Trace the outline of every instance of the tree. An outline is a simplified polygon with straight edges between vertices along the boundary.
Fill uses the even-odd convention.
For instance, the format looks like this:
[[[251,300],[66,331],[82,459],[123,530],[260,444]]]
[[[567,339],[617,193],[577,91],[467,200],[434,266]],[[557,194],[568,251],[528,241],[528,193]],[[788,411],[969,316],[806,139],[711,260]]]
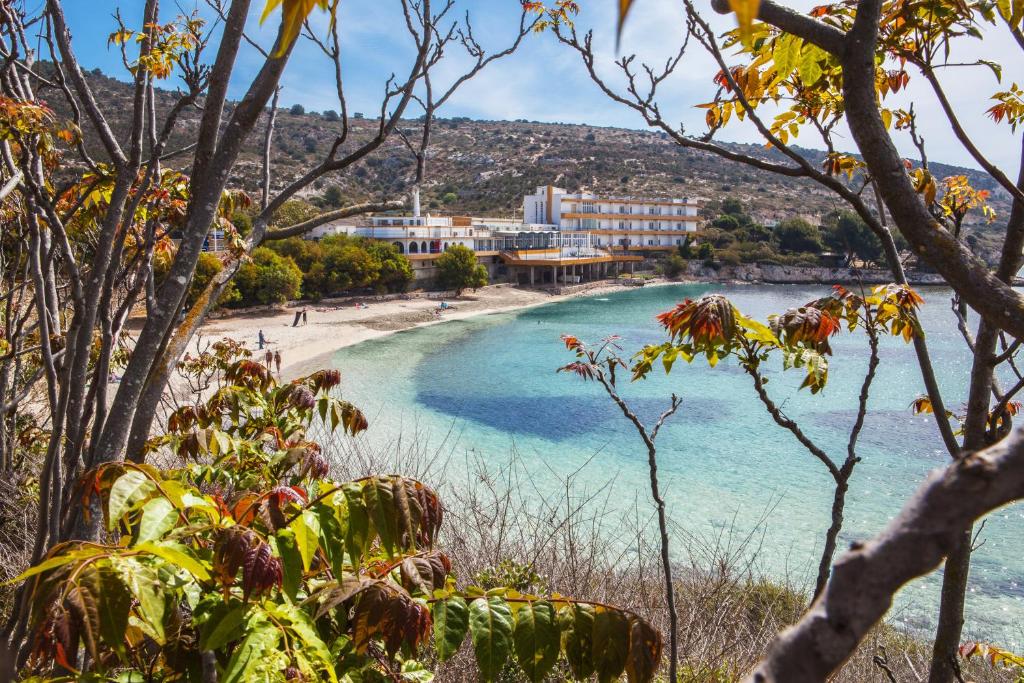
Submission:
[[[819,229],[801,218],[791,218],[780,222],[774,232],[780,250],[785,253],[802,253],[806,252],[817,253],[821,251],[822,245]]]
[[[594,83],[613,100],[633,110],[676,143],[769,172],[808,179],[835,193],[865,222],[881,243],[886,263],[898,284],[906,284],[903,264],[888,224],[889,218],[918,257],[942,275],[955,292],[953,312],[973,356],[962,445],[954,434],[923,335],[913,339],[918,365],[936,427],[951,458],[958,462],[964,452],[983,448],[1005,436],[1011,420],[1004,401],[1024,388],[1015,386],[1004,392],[996,379],[995,367],[1012,359],[1024,334],[1024,297],[1010,286],[1024,259],[1024,176],[1014,182],[984,155],[971,138],[937,74],[939,69],[1000,71],[999,53],[964,63],[947,61],[952,43],[959,44],[987,30],[1007,30],[1024,50],[1020,14],[1003,4],[994,12],[980,3],[940,3],[940,8],[872,0],[821,6],[807,17],[770,1],[711,4],[717,12],[738,11],[739,29],[726,36],[724,45],[693,3],[684,0],[688,28],[677,56],[660,66],[639,65],[629,56],[616,62],[630,87],[620,92],[601,76],[589,34],[579,37],[570,21],[550,20],[558,40],[578,53]],[[959,180],[937,182],[929,169],[924,142],[917,130],[917,111],[889,104],[889,98],[902,90],[912,77],[920,77],[940,105],[924,110],[944,119],[965,151],[1013,201],[998,265],[991,269],[962,242],[957,214],[970,204],[982,211],[985,197]],[[972,535],[970,523],[984,512],[963,501],[956,525],[944,527],[959,538],[907,574],[873,563],[876,585],[885,584],[869,620],[879,618],[897,586],[947,558],[929,682],[951,683],[961,630]],[[840,636],[824,627],[817,609],[771,651],[758,680],[819,680],[840,663],[865,630]],[[708,54],[719,71],[707,74],[719,84],[714,100],[705,104],[708,132],[692,137],[663,117],[657,94],[658,87],[684,60],[688,46],[697,46]],[[749,124],[778,154],[772,159],[753,157],[713,142],[714,135],[726,125]],[[994,124],[1018,125],[1022,114],[1012,89],[994,93],[995,104],[987,112]],[[790,145],[791,138],[809,131],[828,152],[824,166],[818,168]],[[819,670],[796,666],[810,637],[820,639],[822,652],[842,640]],[[841,121],[848,125],[860,157],[836,151],[834,132]],[[921,165],[908,168],[892,136],[903,135],[918,149]],[[885,547],[901,547],[920,527],[901,527],[878,540]],[[829,616],[849,608],[858,595],[845,589],[828,602]],[[750,59],[747,64],[728,63],[723,49],[736,47]],[[763,118],[759,105],[781,100],[791,103]],[[969,306],[980,315],[976,334],[970,334],[965,313]],[[1000,476],[1014,476],[1017,460],[1000,458]],[[900,522],[922,524],[924,519],[910,510]],[[925,488],[918,509],[940,494]],[[999,431],[992,428],[991,410],[1002,411]],[[861,193],[849,180],[862,173]],[[634,2],[622,2],[620,22]]]
[[[295,104],[290,107],[289,112],[292,116],[300,116],[305,115],[306,112],[304,106],[300,104]]]
[[[260,267],[250,260],[264,243],[303,234],[333,220],[401,207],[404,201],[372,202],[316,213],[294,223],[271,223],[282,207],[330,175],[351,171],[375,156],[422,97],[416,93],[453,45],[461,45],[486,65],[493,55],[473,39],[468,16],[449,23],[454,4],[402,2],[406,17],[396,28],[414,47],[408,65],[387,84],[368,135],[350,140],[340,51],[341,22],[327,21],[305,32],[302,23],[312,11],[336,12],[338,1],[284,3],[283,12],[267,14],[269,40],[246,34],[246,22],[255,3],[274,9],[282,3],[217,0],[206,3],[218,18],[208,23],[193,13],[165,21],[156,0],[143,0],[139,26],[129,26],[117,15],[109,39],[120,56],[133,94],[114,116],[78,63],[76,43],[100,37],[78,32],[73,46],[62,0],[5,4],[0,16],[0,216],[5,244],[15,235],[22,244],[13,249],[23,266],[13,281],[4,258],[0,301],[26,293],[27,307],[1,320],[5,344],[18,352],[0,351],[0,465],[36,483],[36,524],[23,550],[34,564],[54,547],[71,540],[101,543],[105,540],[99,497],[77,498],[81,476],[111,463],[143,462],[170,376],[208,312],[229,292],[237,272]],[[281,79],[299,39],[320,50],[332,68],[342,125],[309,165],[281,187],[272,188],[273,139]],[[262,135],[262,191],[258,202],[230,187],[244,145],[259,128]],[[222,229],[230,245],[219,269],[182,317],[208,234]],[[14,651],[20,664],[28,655],[29,586],[21,585],[0,648]],[[32,444],[41,446],[39,458],[26,459],[8,425],[26,426],[30,412],[47,416]],[[294,295],[294,267],[280,269],[273,290]],[[242,237],[230,221],[239,210],[251,216],[251,230]],[[128,314],[140,308],[146,313],[138,333],[126,336]],[[50,102],[61,101],[69,120],[63,122],[36,92],[41,86]],[[159,254],[170,259],[165,278],[157,285],[153,266]],[[12,369],[28,361],[39,371],[10,380]],[[193,144],[174,148],[187,118]],[[114,387],[107,381],[112,367],[123,368],[122,380]],[[524,9],[524,23],[513,42],[516,47],[531,28]],[[46,403],[27,411],[22,397],[32,395]],[[480,70],[457,75],[451,93]],[[235,71],[240,63],[251,63],[247,79]],[[240,99],[228,100],[228,83]],[[173,76],[177,89],[164,87]]]
[[[746,216],[742,202],[738,199],[733,197],[728,197],[723,199],[721,205],[721,213],[725,215],[738,216]]]
[[[323,117],[326,121],[331,122],[336,122],[340,120],[338,113],[332,109],[328,109],[323,112]]]
[[[374,286],[378,291],[387,292],[403,292],[413,280],[414,276],[411,263],[405,255],[400,253],[393,244],[374,240],[366,241],[365,247],[370,254],[379,261],[380,265],[379,275]]]
[[[562,340],[568,350],[574,353],[577,360],[559,368],[558,372],[572,373],[582,380],[597,382],[634,428],[643,442],[647,452],[651,496],[656,508],[660,538],[660,550],[665,591],[665,603],[670,619],[669,635],[670,639],[668,668],[670,681],[677,681],[678,639],[678,617],[675,602],[669,532],[665,501],[661,495],[657,469],[657,436],[663,425],[681,407],[681,400],[673,393],[668,406],[651,426],[643,423],[627,402],[620,397],[617,384],[618,373],[629,368],[619,354],[621,348],[613,338],[607,338],[592,347],[572,335],[563,335]]]
[[[880,360],[879,347],[881,336],[888,334],[908,342],[920,331],[914,314],[923,301],[910,287],[894,285],[876,287],[869,295],[858,295],[836,284],[831,294],[772,317],[766,326],[745,316],[724,296],[712,293],[694,301],[689,299],[657,317],[669,336],[668,342],[648,346],[635,356],[634,379],[646,378],[658,361],[668,375],[679,357],[689,363],[699,356],[705,356],[712,368],[723,358],[734,356],[740,368],[749,375],[758,398],[777,425],[788,431],[803,448],[826,468],[834,482],[831,523],[826,533],[813,596],[815,600],[825,590],[843,521],[849,482],[861,458],[858,454],[858,442],[867,414],[867,403]],[[849,430],[844,457],[837,458],[815,440],[771,398],[762,366],[774,356],[781,357],[784,370],[802,369],[807,373],[801,387],[816,395],[826,386],[829,375],[830,338],[840,331],[845,320],[847,332],[863,331],[867,339],[869,356],[857,403],[856,416]]]
[[[846,265],[850,265],[855,258],[866,264],[872,264],[878,262],[883,255],[881,243],[867,225],[854,213],[847,211],[833,213],[825,218],[822,232],[824,245],[831,250],[844,256]]]
[[[449,250],[440,255],[436,262],[439,284],[445,289],[454,290],[459,297],[465,288],[476,288],[484,286],[488,283],[488,278],[486,268],[477,262],[476,254],[467,247],[460,245],[453,245]]]
[[[451,204],[457,201],[458,197],[456,193],[452,192],[447,192],[442,195],[441,200],[443,204]]]
[[[252,261],[242,265],[235,276],[234,283],[239,293],[239,298],[235,305],[242,307],[257,305],[279,304],[298,297],[302,282],[302,273],[291,257],[281,256],[271,249],[260,247],[253,252]]]
[[[324,202],[331,207],[339,207],[343,201],[343,194],[341,188],[336,185],[329,185],[324,194]]]

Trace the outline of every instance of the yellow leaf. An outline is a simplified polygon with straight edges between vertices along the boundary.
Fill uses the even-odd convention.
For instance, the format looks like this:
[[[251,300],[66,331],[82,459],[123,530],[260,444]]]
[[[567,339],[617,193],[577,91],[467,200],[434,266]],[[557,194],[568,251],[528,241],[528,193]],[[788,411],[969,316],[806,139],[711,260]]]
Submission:
[[[633,0],[619,0],[619,10],[617,28],[617,34],[616,43],[620,39],[625,20],[633,3]]]
[[[750,39],[752,35],[752,30],[753,22],[756,18],[759,10],[760,0],[729,0],[730,7],[736,15],[739,28],[739,32],[740,38],[744,45],[749,45]]]
[[[281,46],[271,57],[275,58],[281,57],[289,49],[301,30],[302,24],[315,7],[328,11],[328,0],[267,0],[260,22],[262,24],[267,18],[278,6],[283,4]]]

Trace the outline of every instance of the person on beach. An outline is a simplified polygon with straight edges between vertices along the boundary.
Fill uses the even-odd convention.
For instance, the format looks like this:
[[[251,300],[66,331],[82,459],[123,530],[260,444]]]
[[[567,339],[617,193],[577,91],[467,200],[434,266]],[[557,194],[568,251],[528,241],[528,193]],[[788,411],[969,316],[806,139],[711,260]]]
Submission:
[[[259,330],[258,335],[258,348],[263,349],[266,343],[266,339],[262,330]]]
[[[273,359],[276,369],[278,376],[280,376],[281,371],[282,357],[280,351],[275,351],[273,355]]]
[[[300,308],[300,310],[296,310],[293,322],[292,327],[298,327],[303,312]]]
[[[303,308],[305,309],[302,309],[302,322],[304,326],[308,323],[307,314],[307,309]]]
[[[265,364],[268,370],[270,370],[274,358],[274,354],[268,349],[265,354],[264,359]]]

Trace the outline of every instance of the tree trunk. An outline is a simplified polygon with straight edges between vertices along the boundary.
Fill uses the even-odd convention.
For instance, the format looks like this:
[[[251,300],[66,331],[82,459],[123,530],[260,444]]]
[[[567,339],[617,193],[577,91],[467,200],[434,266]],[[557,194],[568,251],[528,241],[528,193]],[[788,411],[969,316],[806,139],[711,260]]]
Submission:
[[[848,479],[837,480],[831,514],[831,525],[827,532],[825,544],[819,564],[817,579],[813,598],[817,599],[824,590],[831,573],[831,568],[837,544],[837,540],[843,524],[843,516],[845,504],[845,498],[848,488]]]
[[[928,683],[952,683],[956,680],[953,663],[957,657],[964,621],[964,610],[971,554],[972,530],[968,529],[947,557],[943,578],[939,615],[935,635]],[[999,330],[982,321],[977,331],[966,417],[964,423],[964,451],[968,453],[986,447],[988,416],[994,376],[991,360],[997,345]]]
[[[954,666],[958,653],[964,620],[965,599],[971,559],[972,527],[962,534],[959,541],[946,558],[941,594],[939,620],[936,630],[929,676],[929,683],[952,683],[957,679]]]

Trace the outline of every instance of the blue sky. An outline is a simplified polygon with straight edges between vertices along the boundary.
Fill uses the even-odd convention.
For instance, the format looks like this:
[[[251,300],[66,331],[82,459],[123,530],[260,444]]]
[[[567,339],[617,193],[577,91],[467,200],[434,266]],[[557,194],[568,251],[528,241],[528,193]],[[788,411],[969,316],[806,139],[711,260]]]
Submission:
[[[500,120],[517,119],[643,128],[644,121],[627,109],[607,99],[589,80],[578,56],[548,34],[531,35],[518,53],[492,66],[460,90],[440,115]],[[413,45],[401,18],[399,0],[344,0],[339,18],[342,33],[343,65],[350,111],[371,115],[378,110],[384,81],[390,73],[405,74],[412,63]],[[983,41],[970,41],[954,57],[961,62],[984,56],[1004,62],[1006,76],[1001,86],[987,69],[949,70],[944,82],[966,126],[986,155],[1014,177],[1020,164],[1020,139],[1005,126],[997,126],[984,116],[991,94],[1024,70],[1024,60],[1008,34],[992,28]],[[139,0],[65,0],[69,23],[83,67],[98,67],[112,75],[125,77],[118,52],[107,47],[106,38],[115,27],[113,12],[119,7],[128,24],[139,25]],[[624,31],[621,51],[658,64],[676,49],[683,32],[683,14],[679,0],[637,0],[636,9]],[[716,70],[705,53],[692,45],[675,76],[663,86],[661,105],[666,117],[696,134],[704,130],[704,112],[693,105],[709,100],[714,92],[710,78]],[[334,93],[331,65],[317,49],[304,40],[294,55],[283,80],[282,103],[299,103],[311,110],[339,109]],[[477,39],[487,48],[500,49],[511,40],[518,25],[519,0],[457,0],[450,17],[461,19],[469,11]],[[976,166],[955,139],[922,79],[912,81],[908,96],[915,100],[931,160]],[[614,13],[617,0],[583,0],[577,27],[594,27],[599,69],[615,83]],[[260,64],[259,54],[250,48],[241,53],[231,95],[239,96]],[[257,23],[263,0],[254,0],[249,30],[251,37],[269,46],[280,15],[276,14],[262,27]],[[204,0],[180,0],[162,3],[166,21],[181,8],[213,18]],[[457,45],[434,80],[442,85],[458,74],[467,62]],[[720,133],[721,140],[759,142],[755,130],[739,124]],[[721,31],[731,27],[731,18],[714,16],[709,8],[707,16]],[[896,139],[907,156],[914,153],[907,139]],[[326,31],[326,18],[318,14],[313,21],[320,30]],[[839,148],[852,149],[848,134],[836,142]],[[801,0],[789,5],[805,10],[816,2]],[[799,142],[814,146],[809,135]]]

